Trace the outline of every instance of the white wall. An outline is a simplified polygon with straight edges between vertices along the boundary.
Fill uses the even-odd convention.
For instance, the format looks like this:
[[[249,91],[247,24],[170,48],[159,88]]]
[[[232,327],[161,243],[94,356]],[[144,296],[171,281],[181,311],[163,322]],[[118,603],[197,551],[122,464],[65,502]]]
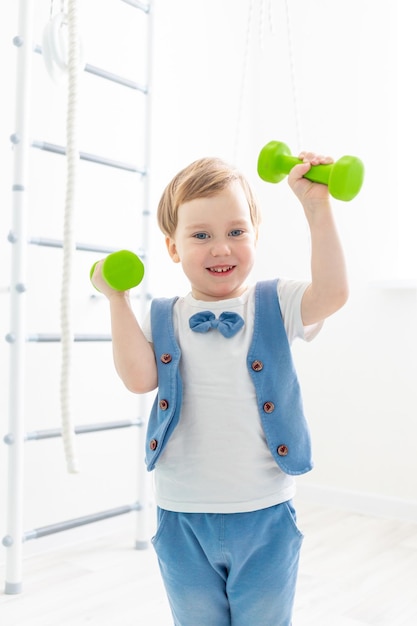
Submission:
[[[257,179],[256,162],[260,148],[271,139],[284,140],[295,153],[303,147],[334,155],[355,154],[365,160],[366,178],[362,191],[352,203],[333,202],[346,253],[352,295],[346,307],[327,322],[321,335],[311,345],[297,344],[294,350],[314,439],[316,469],[299,481],[301,489],[316,496],[341,494],[349,505],[372,501],[386,512],[417,515],[417,458],[415,454],[417,357],[415,245],[409,233],[417,230],[415,218],[404,206],[412,206],[402,152],[415,146],[415,126],[407,124],[400,95],[409,91],[403,72],[397,89],[398,59],[411,58],[403,32],[398,39],[396,23],[408,24],[406,2],[400,16],[395,1],[289,1],[289,26],[284,2],[257,2],[248,33],[248,1],[156,0],[151,163],[151,208],[153,212],[165,184],[177,170],[199,156],[215,154],[237,162],[251,180],[263,206],[263,224],[255,278],[279,275],[305,279],[309,274],[309,239],[303,214],[285,182],[275,186]],[[59,439],[27,444],[25,529],[135,500],[137,464],[136,433],[125,431],[78,437],[81,475],[67,476]],[[80,169],[81,192],[77,218],[77,241],[135,248],[139,245],[141,222],[137,204],[138,183],[126,174],[84,163]],[[141,106],[135,95],[86,74],[81,80],[80,148],[126,161],[140,159]],[[123,389],[113,370],[110,345],[76,345],[73,404],[77,424],[137,416],[138,400]],[[83,4],[86,61],[130,77],[142,63],[140,28],[126,3],[89,1]],[[0,121],[1,178],[0,247],[0,337],[8,332],[8,295],[10,247],[6,240],[11,222],[11,150],[9,137],[13,131],[15,51],[10,41],[16,33],[15,5],[0,19],[0,55],[10,61],[3,76],[2,114]],[[36,151],[31,158],[29,234],[61,239],[65,174],[62,159]],[[28,345],[27,430],[59,426],[59,345]],[[59,331],[60,251],[31,248],[28,278],[28,324],[30,333]],[[34,56],[33,137],[53,142],[64,143],[65,89],[50,82],[39,54]],[[73,297],[76,332],[107,332],[109,324],[106,302],[93,296],[87,273],[95,255],[80,252],[76,261],[77,290]],[[152,295],[170,295],[187,289],[178,267],[169,262],[160,233],[153,228],[147,270]],[[8,346],[4,340],[0,355],[3,378],[0,394],[1,433],[7,433]],[[4,520],[6,446],[0,448],[0,520]],[[38,0],[35,41],[49,17],[50,2]],[[411,135],[400,141],[398,127]]]

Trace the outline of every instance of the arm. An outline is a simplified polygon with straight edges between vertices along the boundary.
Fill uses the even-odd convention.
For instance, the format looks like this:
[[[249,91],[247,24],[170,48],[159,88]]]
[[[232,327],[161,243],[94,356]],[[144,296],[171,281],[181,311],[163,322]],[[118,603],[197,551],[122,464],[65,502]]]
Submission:
[[[113,356],[116,370],[126,387],[134,393],[145,393],[157,388],[157,368],[152,347],[144,335],[137,321],[130,305],[129,292],[118,291],[111,288],[102,277],[101,270],[102,261],[96,265],[92,279],[93,284],[108,298],[110,307]]]
[[[331,163],[332,159],[315,155],[311,153],[302,153],[299,158],[304,159],[303,163],[294,167],[290,173],[288,181],[293,191],[302,204],[309,225],[311,236],[311,283],[305,292],[302,300],[301,309],[303,324],[308,325],[319,322],[334,313],[346,303],[348,296],[348,282],[343,251],[337,231],[333,215],[327,186],[311,182],[303,177],[310,167],[319,163]]]

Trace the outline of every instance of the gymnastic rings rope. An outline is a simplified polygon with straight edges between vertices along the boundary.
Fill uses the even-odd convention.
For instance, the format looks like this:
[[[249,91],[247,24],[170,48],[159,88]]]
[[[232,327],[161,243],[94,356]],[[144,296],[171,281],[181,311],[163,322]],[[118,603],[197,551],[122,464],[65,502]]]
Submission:
[[[255,24],[255,6],[257,7],[258,13],[258,38],[261,49],[264,44],[266,25],[274,36],[274,31],[271,0],[258,0],[255,4],[255,0],[249,0],[248,7],[248,13],[243,55],[242,72],[240,90],[238,98],[238,109],[236,117],[236,126],[233,150],[233,162],[236,163],[239,151],[239,142],[243,117],[243,112],[248,79],[250,50],[252,43],[252,34]],[[288,53],[292,100],[296,137],[298,145],[298,149],[301,150],[302,146],[301,126],[300,121],[294,55],[294,50],[289,0],[284,0],[285,18],[285,26],[287,37]]]
[[[254,6],[254,0],[249,0],[247,24],[244,44],[243,61],[241,80],[240,91],[238,97],[238,108],[236,118],[236,125],[233,149],[233,163],[237,164],[239,152],[239,142],[241,130],[247,82],[248,68],[250,46]]]
[[[72,418],[71,403],[72,369],[72,353],[74,338],[72,326],[72,282],[73,256],[75,251],[74,222],[76,202],[79,155],[77,131],[78,95],[78,82],[82,61],[82,57],[78,27],[78,9],[76,0],[67,0],[67,13],[62,12],[51,18],[44,31],[43,42],[43,54],[46,67],[50,75],[56,82],[60,82],[64,76],[67,80],[66,146],[66,182],[63,233],[63,251],[60,308],[61,348],[60,394],[62,437],[68,473],[75,473],[79,472],[75,449],[75,431]]]
[[[303,145],[300,120],[296,77],[294,55],[294,50],[291,18],[288,0],[284,0],[286,16],[287,37],[288,45],[288,52],[290,68],[290,75],[292,95],[295,127],[298,152],[302,149]]]

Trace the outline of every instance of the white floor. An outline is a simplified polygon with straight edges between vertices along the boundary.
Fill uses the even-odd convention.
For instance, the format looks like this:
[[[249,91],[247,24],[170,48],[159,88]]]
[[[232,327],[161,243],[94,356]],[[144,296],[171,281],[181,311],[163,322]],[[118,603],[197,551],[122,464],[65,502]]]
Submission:
[[[301,561],[293,626],[417,626],[417,524],[365,516],[297,501],[299,524],[305,535]],[[132,548],[132,537],[124,524],[93,541],[78,541],[72,544],[63,535],[39,541],[34,554],[25,556],[23,566],[23,593],[16,595],[0,594],[0,626],[148,626],[171,626],[172,622],[160,578],[153,550],[137,551]],[[4,561],[0,565],[0,573],[4,581]]]

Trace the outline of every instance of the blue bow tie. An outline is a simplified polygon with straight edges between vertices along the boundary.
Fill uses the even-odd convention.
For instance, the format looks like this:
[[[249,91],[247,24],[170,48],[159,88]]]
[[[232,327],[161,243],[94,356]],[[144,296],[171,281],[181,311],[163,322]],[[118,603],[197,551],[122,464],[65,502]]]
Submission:
[[[202,311],[191,316],[189,320],[189,325],[192,330],[196,332],[203,333],[207,332],[213,328],[217,328],[223,336],[229,338],[236,334],[244,325],[244,320],[239,314],[227,311],[220,314],[219,318],[216,318],[214,314],[210,311]]]

